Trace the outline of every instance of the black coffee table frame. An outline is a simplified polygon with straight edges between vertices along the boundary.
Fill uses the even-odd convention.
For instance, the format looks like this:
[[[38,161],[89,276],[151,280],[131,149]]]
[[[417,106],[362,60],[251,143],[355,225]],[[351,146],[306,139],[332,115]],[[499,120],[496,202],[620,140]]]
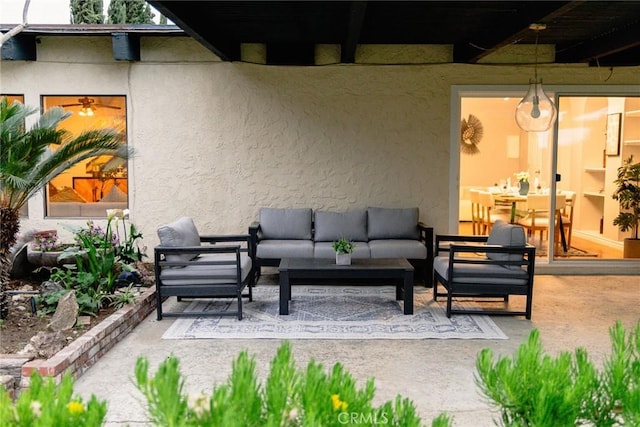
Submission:
[[[404,315],[413,314],[413,288],[414,268],[405,258],[381,259],[353,259],[351,265],[336,265],[334,259],[284,258],[280,261],[279,269],[280,302],[279,311],[280,315],[289,315],[289,302],[291,298],[291,285],[304,280],[315,282],[320,281],[324,284],[332,280],[367,280],[362,284],[371,285],[389,285],[393,283],[396,287],[396,300],[404,300]]]

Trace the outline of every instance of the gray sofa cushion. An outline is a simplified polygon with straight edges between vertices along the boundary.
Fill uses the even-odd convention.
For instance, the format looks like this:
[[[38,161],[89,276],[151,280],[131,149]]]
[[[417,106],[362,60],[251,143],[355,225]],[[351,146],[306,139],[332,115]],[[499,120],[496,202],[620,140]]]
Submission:
[[[427,250],[424,244],[418,240],[400,239],[385,239],[381,240],[375,240],[369,241],[369,246],[371,254],[371,258],[396,258],[419,259],[426,259],[427,255]]]
[[[369,207],[368,210],[368,236],[369,240],[382,239],[411,239],[415,240],[419,239],[418,222],[418,208],[410,208],[402,209]]]
[[[344,237],[352,241],[367,241],[367,214],[365,210],[354,210],[356,211],[343,212],[315,211],[315,229],[314,240],[317,242],[332,242]]]
[[[183,217],[173,222],[159,227],[157,231],[161,246],[173,247],[196,246],[200,246],[200,237],[197,229],[192,219],[188,217]],[[186,254],[184,255],[167,255],[167,261],[173,262],[186,261],[195,258],[194,254]]]
[[[262,240],[257,246],[256,254],[258,258],[267,259],[274,258],[313,258],[314,254],[314,246],[312,240]]]
[[[296,240],[311,240],[312,209],[308,208],[293,208],[289,209],[267,208],[261,208],[259,213],[260,221],[260,228],[262,235],[262,239]]]
[[[496,220],[487,239],[487,245],[495,245],[509,247],[524,247],[526,244],[526,236],[522,226],[507,223],[502,220]],[[487,253],[487,257],[490,259],[503,261],[506,260],[518,261],[523,259],[522,254],[509,254]],[[511,269],[520,269],[520,266],[507,266]]]
[[[321,259],[335,259],[335,251],[332,247],[332,242],[316,242],[314,246],[314,253],[313,257]],[[370,258],[370,251],[368,243],[364,242],[354,241],[355,246],[354,251],[352,254],[352,259],[366,259]]]

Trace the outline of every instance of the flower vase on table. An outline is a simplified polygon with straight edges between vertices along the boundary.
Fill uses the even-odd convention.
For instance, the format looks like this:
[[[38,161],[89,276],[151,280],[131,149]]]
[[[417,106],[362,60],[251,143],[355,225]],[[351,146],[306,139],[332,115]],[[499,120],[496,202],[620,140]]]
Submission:
[[[528,194],[530,186],[529,182],[524,180],[520,180],[519,183],[519,194],[524,196]]]

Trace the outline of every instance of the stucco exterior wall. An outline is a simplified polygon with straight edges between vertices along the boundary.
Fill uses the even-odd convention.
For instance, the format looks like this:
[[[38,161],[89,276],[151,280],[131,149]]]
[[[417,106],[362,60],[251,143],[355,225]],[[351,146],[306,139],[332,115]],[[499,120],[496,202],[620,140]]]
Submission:
[[[111,55],[109,38],[80,41],[76,38],[44,38],[38,46],[38,62],[0,62],[0,93],[24,94],[28,105],[39,105],[40,94],[81,94],[126,95],[129,143],[136,153],[129,166],[131,220],[142,230],[148,248],[157,244],[156,227],[180,216],[192,216],[202,233],[245,232],[262,206],[345,210],[373,206],[419,207],[421,220],[442,232],[448,231],[449,209],[451,85],[523,85],[532,73],[532,66],[439,64],[429,65],[329,65],[313,67],[283,67],[223,62],[189,38],[147,38],[142,41],[142,61],[133,63],[114,62]],[[539,72],[549,84],[605,84],[602,79],[608,72],[584,66],[556,66],[544,66]],[[61,219],[43,219],[43,198],[38,197],[29,202],[30,217],[22,222],[23,229],[56,227]],[[618,68],[606,84],[640,84],[640,68]]]

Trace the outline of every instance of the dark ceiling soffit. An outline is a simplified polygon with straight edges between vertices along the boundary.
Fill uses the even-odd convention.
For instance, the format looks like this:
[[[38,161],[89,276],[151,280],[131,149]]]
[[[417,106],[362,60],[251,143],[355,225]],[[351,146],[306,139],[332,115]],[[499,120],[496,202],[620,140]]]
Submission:
[[[500,49],[506,46],[517,43],[524,38],[531,35],[533,30],[529,29],[529,25],[533,23],[548,23],[581,5],[584,1],[571,1],[559,8],[545,10],[539,9],[538,15],[533,15],[534,10],[526,14],[518,21],[510,23],[504,25],[505,30],[500,37],[496,37],[483,39],[478,39],[474,44],[480,47],[474,47],[468,44],[454,46],[454,62],[463,63],[477,63],[483,58]],[[542,2],[538,2],[539,7],[543,7],[546,3]],[[488,46],[487,48],[479,49],[483,46]]]
[[[355,63],[355,58],[356,50],[362,29],[367,5],[367,1],[354,1],[351,5],[350,10],[348,28],[346,37],[341,47],[341,63]]]
[[[560,62],[589,62],[592,66],[594,62],[598,62],[602,65],[606,65],[609,56],[640,46],[640,21],[625,28],[611,33],[606,36],[595,39],[589,42],[576,47],[566,52],[558,52],[555,59]],[[631,55],[628,61],[623,65],[634,66],[640,65],[640,56]]]
[[[146,1],[170,20],[185,30],[186,33],[215,54],[223,61],[237,61],[241,59],[240,50],[240,45],[237,43],[226,42],[221,40],[217,42],[213,42],[203,35],[198,32],[176,14],[162,2],[152,1]]]

